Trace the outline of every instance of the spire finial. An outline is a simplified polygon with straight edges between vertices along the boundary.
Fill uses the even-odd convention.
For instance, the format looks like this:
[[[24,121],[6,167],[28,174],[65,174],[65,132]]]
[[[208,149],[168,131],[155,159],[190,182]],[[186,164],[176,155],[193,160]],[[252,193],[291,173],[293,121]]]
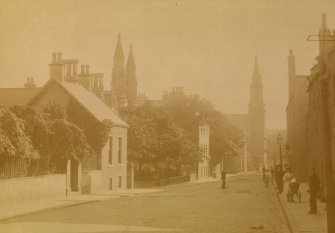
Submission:
[[[254,67],[253,71],[253,75],[260,75],[258,63],[258,59],[257,54],[255,54]]]
[[[117,38],[120,42],[121,38],[121,34],[119,32]]]

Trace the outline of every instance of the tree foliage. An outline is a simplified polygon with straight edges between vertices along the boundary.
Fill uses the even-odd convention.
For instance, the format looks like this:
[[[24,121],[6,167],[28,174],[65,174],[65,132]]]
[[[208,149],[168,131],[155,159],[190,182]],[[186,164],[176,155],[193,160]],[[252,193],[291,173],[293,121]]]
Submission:
[[[81,106],[80,104],[73,100],[71,100],[68,107],[67,112],[67,119],[75,124],[80,127],[83,131],[85,135],[87,142],[94,150],[96,154],[100,154],[102,149],[107,142],[111,129],[111,124],[107,121],[100,122],[100,121],[96,119]]]
[[[36,158],[38,155],[32,146],[30,137],[26,134],[25,129],[24,121],[16,116],[13,112],[11,112],[8,108],[0,106],[0,138],[1,142],[0,147],[0,157],[17,156],[24,158]]]
[[[43,163],[46,163],[51,171],[56,169],[61,170],[64,168],[66,159],[75,159],[80,161],[95,154],[87,142],[84,131],[74,124],[64,119],[58,119],[59,115],[54,115],[51,113],[38,113],[33,108],[24,106],[14,106],[10,109],[0,106],[0,158],[5,159],[9,157],[15,157],[26,158],[29,164],[32,159],[40,159]]]
[[[212,106],[208,101],[202,100],[196,96],[190,98],[182,95],[177,98],[171,98],[165,101],[162,106],[155,107],[147,103],[141,106],[127,108],[122,110],[121,114],[130,126],[128,133],[128,148],[129,160],[141,163],[150,163],[157,166],[162,164],[168,166],[178,167],[182,165],[193,165],[202,160],[202,152],[198,146],[199,125],[206,122],[210,127],[210,152],[211,160],[214,164],[221,160],[222,157],[230,157],[237,156],[240,152],[242,145],[242,135],[241,131],[229,124],[223,114]]]

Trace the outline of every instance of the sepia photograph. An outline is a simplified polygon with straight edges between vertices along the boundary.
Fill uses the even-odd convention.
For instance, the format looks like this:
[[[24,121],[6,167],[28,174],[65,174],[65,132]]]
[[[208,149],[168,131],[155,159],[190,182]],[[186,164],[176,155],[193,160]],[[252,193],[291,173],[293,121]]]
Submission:
[[[327,0],[0,0],[0,233],[98,233],[127,232],[242,233],[335,233],[335,1]]]

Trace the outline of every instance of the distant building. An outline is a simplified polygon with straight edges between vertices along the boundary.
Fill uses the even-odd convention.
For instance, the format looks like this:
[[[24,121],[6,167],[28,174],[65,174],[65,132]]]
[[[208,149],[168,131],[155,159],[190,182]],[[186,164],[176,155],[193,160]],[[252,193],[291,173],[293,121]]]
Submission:
[[[289,159],[289,163],[295,176],[301,181],[306,181],[308,178],[308,169],[305,168],[308,166],[307,135],[308,107],[308,95],[307,91],[308,87],[308,75],[297,75],[295,67],[295,57],[292,50],[290,50],[288,58],[288,66],[289,100],[286,110],[287,116],[287,141],[286,148],[288,153]]]
[[[227,114],[226,116],[229,123],[234,126],[241,130],[242,130],[243,136],[243,148],[240,152],[240,153],[239,157],[227,158],[223,158],[222,163],[223,168],[224,168],[227,173],[234,173],[245,172],[252,169],[249,167],[248,169],[248,163],[250,167],[250,162],[248,162],[248,148],[250,131],[248,114]]]
[[[67,188],[68,192],[94,192],[100,190],[126,189],[127,185],[127,131],[128,125],[100,99],[94,94],[94,90],[102,90],[101,74],[92,74],[88,72],[88,68],[82,70],[78,76],[77,69],[78,60],[72,59],[62,59],[61,53],[55,54],[54,52],[52,62],[50,65],[50,79],[29,102],[28,105],[36,109],[37,111],[42,112],[50,105],[57,105],[68,116],[69,112],[68,109],[71,102],[79,104],[85,113],[90,115],[95,119],[100,122],[107,120],[111,123],[111,133],[107,142],[100,154],[97,155],[96,162],[97,166],[82,173],[81,164],[76,160],[69,160],[67,166]],[[93,91],[89,91],[91,87]]]
[[[210,167],[209,163],[210,157],[209,144],[209,140],[210,130],[209,125],[205,124],[201,124],[199,127],[199,137],[198,135],[199,143],[199,147],[202,153],[203,158],[202,159],[198,164],[197,167],[197,175],[198,179],[208,178],[210,175]]]
[[[27,104],[30,99],[34,97],[33,96],[37,94],[40,89],[40,88],[36,87],[33,78],[27,78],[26,84],[25,82],[24,84],[24,88],[0,88],[0,105],[4,106],[9,107],[16,105],[23,105]]]
[[[257,169],[263,166],[265,151],[264,147],[265,145],[265,107],[263,99],[263,86],[259,69],[257,57],[256,56],[254,66],[250,88],[250,101],[249,106],[248,113],[244,114],[227,114],[228,122],[235,126],[243,131],[245,144],[244,149],[239,158],[224,159],[226,164],[227,165],[223,165],[227,171],[237,172]]]

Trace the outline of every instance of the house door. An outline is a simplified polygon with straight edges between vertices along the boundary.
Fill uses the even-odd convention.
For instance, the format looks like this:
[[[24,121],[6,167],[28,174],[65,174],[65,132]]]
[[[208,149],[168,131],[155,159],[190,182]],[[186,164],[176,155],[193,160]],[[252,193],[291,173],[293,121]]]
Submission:
[[[71,191],[73,192],[77,192],[78,190],[78,165],[79,165],[77,160],[72,159],[71,162]]]

